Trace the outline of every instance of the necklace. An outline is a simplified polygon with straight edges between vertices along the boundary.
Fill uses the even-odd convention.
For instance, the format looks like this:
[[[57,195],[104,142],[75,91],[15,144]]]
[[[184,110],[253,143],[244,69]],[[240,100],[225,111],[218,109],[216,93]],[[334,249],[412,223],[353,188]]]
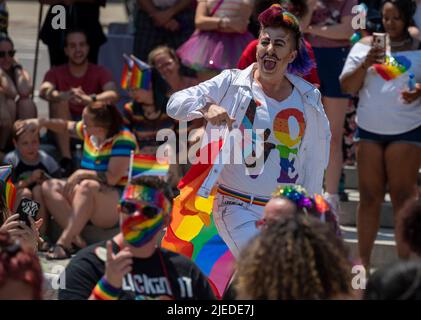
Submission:
[[[412,38],[409,38],[409,37],[401,41],[397,41],[397,42],[391,40],[390,42],[390,46],[393,47],[400,47],[408,44],[412,42]]]

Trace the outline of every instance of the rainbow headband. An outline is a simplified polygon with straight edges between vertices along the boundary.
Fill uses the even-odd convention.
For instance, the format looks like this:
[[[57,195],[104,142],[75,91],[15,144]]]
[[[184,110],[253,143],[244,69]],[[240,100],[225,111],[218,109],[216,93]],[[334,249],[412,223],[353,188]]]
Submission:
[[[279,14],[282,18],[283,22],[288,26],[298,31],[299,31],[299,22],[297,18],[291,13],[283,8],[282,5],[278,4],[273,4],[270,8],[271,10],[275,10],[279,8],[280,13],[276,13]]]
[[[303,209],[303,211],[307,213],[312,210],[318,213],[320,220],[324,222],[326,218],[325,213],[330,210],[330,206],[327,202],[321,195],[315,194],[314,197],[310,197],[304,187],[297,185],[293,186],[279,187],[273,194],[274,197],[278,197],[281,196],[286,198],[295,203],[298,209]]]

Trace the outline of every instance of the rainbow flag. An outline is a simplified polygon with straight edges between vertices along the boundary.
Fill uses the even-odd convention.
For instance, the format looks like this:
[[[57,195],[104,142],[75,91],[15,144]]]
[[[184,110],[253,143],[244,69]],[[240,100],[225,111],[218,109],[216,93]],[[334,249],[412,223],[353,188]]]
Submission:
[[[121,88],[126,90],[130,88],[129,87],[132,75],[132,71],[134,64],[133,60],[128,56],[125,54],[123,54],[124,62],[123,70],[121,78]]]
[[[131,54],[131,58],[133,62],[132,75],[131,73],[130,87],[133,88],[138,88],[146,90],[150,90],[151,88],[152,73],[152,69],[149,65],[132,55]]]
[[[167,176],[169,168],[169,163],[159,163],[155,155],[149,155],[137,154],[133,156],[132,173],[132,179],[142,176]]]
[[[2,192],[1,196],[2,196],[5,202],[7,207],[12,210],[13,209],[16,197],[16,189],[12,182],[11,181],[11,177],[13,168],[10,164],[6,166],[1,166],[0,169],[0,179],[2,187]]]
[[[394,79],[400,76],[406,72],[411,66],[411,61],[404,56],[398,56],[400,55],[394,56],[387,55],[386,58],[385,63],[381,64],[373,64],[373,66],[376,71],[384,80],[389,81]]]
[[[208,198],[203,198],[197,195],[199,189],[201,185],[206,178],[212,168],[212,163],[218,152],[211,152],[215,147],[219,151],[222,146],[222,140],[209,144],[200,150],[200,155],[207,151],[208,158],[206,162],[193,165],[187,173],[181,180],[178,186],[180,190],[180,195],[174,199],[171,222],[161,243],[162,247],[182,254],[190,258],[195,262],[208,278],[217,298],[221,297],[232,275],[234,268],[234,258],[225,243],[219,235],[213,221],[212,214],[213,201],[217,190],[213,190]],[[211,160],[212,155],[216,155]]]

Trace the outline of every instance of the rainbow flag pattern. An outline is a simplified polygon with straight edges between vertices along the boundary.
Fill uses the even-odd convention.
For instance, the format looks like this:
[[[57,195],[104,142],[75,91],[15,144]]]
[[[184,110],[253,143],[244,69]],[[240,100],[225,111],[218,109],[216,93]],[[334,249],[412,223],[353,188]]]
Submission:
[[[158,161],[155,155],[150,155],[136,154],[133,159],[132,174],[133,179],[137,178],[141,176],[163,176],[163,177],[167,175],[169,170],[169,163],[165,162],[166,163],[158,162]]]
[[[384,80],[389,81],[394,79],[400,76],[410,69],[411,65],[411,61],[404,56],[398,56],[400,55],[394,56],[386,55],[385,63],[381,64],[374,64],[373,67],[376,71]]]
[[[129,89],[130,84],[132,75],[132,72],[134,64],[133,60],[130,57],[123,53],[124,63],[121,79],[121,88],[126,90]]]
[[[208,278],[217,298],[221,297],[232,275],[234,268],[234,258],[225,243],[219,235],[213,221],[212,214],[213,201],[216,193],[216,189],[213,190],[208,198],[203,198],[197,195],[200,187],[212,168],[212,162],[211,155],[215,158],[218,152],[211,152],[215,148],[219,151],[222,146],[222,140],[209,144],[200,150],[200,155],[207,154],[207,160],[193,165],[187,173],[181,180],[178,186],[180,190],[180,195],[174,199],[171,222],[161,243],[162,247],[182,254],[190,258],[195,262]]]
[[[131,75],[130,86],[131,88],[149,90],[151,89],[152,72],[152,68],[149,65],[132,55],[131,58],[134,63]]]
[[[11,209],[12,210],[13,209],[16,197],[16,189],[12,182],[11,181],[11,177],[13,168],[10,164],[6,166],[1,166],[0,169],[0,181],[2,181],[2,192],[1,196],[2,196],[6,204],[7,208]]]

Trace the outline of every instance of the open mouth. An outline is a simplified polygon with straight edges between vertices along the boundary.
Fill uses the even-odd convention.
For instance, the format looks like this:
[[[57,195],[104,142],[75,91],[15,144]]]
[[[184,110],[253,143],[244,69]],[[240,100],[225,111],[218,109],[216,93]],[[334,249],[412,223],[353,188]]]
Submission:
[[[275,69],[277,61],[273,58],[264,58],[263,61],[264,68],[268,71],[273,71]]]

